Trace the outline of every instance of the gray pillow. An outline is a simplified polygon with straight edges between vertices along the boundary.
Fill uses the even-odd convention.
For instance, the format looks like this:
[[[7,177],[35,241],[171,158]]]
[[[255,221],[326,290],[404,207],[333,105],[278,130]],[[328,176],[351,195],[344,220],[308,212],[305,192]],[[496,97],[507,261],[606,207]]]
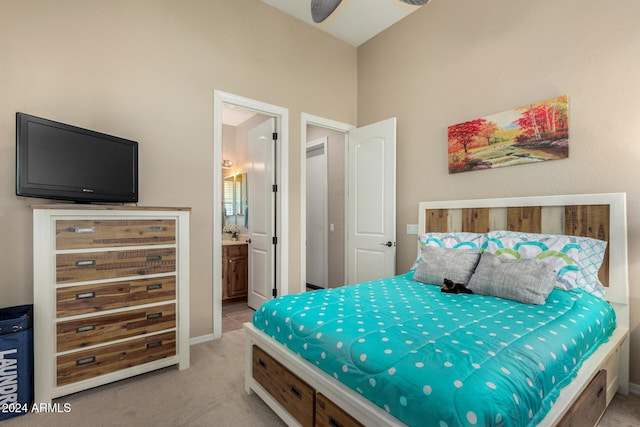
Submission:
[[[467,284],[477,264],[481,254],[476,249],[462,249],[444,248],[436,246],[427,246],[422,249],[422,260],[418,265],[414,274],[413,280],[431,284],[442,285],[445,278],[452,280],[457,283]]]
[[[475,293],[499,297],[529,304],[544,304],[549,294],[553,289],[557,273],[552,266],[537,259],[529,259],[519,260],[499,258],[492,254],[484,252],[467,286]]]

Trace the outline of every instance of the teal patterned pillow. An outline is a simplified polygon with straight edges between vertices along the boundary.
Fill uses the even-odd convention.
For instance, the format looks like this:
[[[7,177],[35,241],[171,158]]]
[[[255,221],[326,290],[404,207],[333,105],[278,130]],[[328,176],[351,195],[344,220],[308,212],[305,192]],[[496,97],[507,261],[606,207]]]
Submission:
[[[576,287],[578,275],[580,270],[579,257],[580,246],[576,239],[569,236],[553,236],[528,233],[523,233],[504,231],[494,231],[488,233],[484,248],[485,252],[493,254],[498,257],[520,260],[535,258],[550,265],[557,273],[556,286],[566,290]]]
[[[424,253],[424,248],[430,246],[434,246],[443,248],[460,249],[458,248],[473,249],[480,251],[486,239],[486,235],[481,233],[461,232],[456,232],[438,233],[434,232],[420,235],[418,239],[420,248],[420,253],[410,270],[415,270],[422,261]]]
[[[605,295],[604,288],[598,277],[598,273],[603,262],[607,243],[608,242],[586,237],[577,237],[581,248],[580,255],[581,273],[578,277],[577,282],[577,286],[592,294],[596,295],[604,299]]]
[[[558,249],[558,247],[567,244],[572,245],[567,247],[566,254],[574,264],[567,264],[567,268],[577,267],[575,274],[567,275],[559,270],[555,270],[560,273],[556,285],[564,289],[570,289],[574,287],[578,287],[594,295],[604,298],[604,287],[597,277],[604,258],[607,242],[587,237],[505,231],[493,231],[488,233],[484,248],[491,253],[496,252],[494,248],[500,245],[507,248],[512,247],[519,242],[528,242],[529,249],[541,244],[551,245],[552,249]],[[551,258],[546,261],[553,261],[558,267],[562,264],[560,260]],[[511,239],[517,239],[516,243]]]

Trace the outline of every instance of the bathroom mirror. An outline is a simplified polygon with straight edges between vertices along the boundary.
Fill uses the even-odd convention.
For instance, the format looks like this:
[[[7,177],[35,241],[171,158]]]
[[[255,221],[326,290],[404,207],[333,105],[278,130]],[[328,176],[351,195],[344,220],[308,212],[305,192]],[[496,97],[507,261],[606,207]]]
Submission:
[[[223,211],[225,219],[222,225],[235,224],[241,227],[245,226],[244,221],[247,207],[246,200],[247,177],[246,173],[238,173],[224,178],[224,188],[223,193],[224,197],[223,204]]]

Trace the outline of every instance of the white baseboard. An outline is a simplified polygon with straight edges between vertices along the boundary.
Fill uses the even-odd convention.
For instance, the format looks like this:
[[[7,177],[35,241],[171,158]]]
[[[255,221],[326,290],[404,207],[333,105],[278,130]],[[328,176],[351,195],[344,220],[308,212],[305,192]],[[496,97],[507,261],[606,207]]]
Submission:
[[[635,394],[640,395],[640,385],[632,383],[629,383],[629,392]]]
[[[214,335],[212,334],[208,334],[202,336],[190,338],[190,345],[195,345],[214,340]]]

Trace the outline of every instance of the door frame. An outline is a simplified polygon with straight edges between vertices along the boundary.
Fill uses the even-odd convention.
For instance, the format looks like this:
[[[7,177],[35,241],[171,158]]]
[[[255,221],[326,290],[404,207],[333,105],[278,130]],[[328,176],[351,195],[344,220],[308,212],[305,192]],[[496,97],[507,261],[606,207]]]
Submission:
[[[306,292],[306,235],[307,231],[306,220],[306,158],[307,136],[307,127],[311,125],[325,128],[344,133],[345,135],[345,145],[344,149],[346,155],[348,147],[348,132],[357,126],[305,113],[301,113],[301,119],[300,176],[301,180],[300,195],[300,235],[301,239],[300,244],[300,252],[301,256],[300,273],[301,282],[297,292]],[[348,174],[348,156],[345,155],[345,185],[347,184]],[[345,265],[348,266],[348,256],[346,249],[346,236],[345,238],[345,255],[346,253]],[[345,212],[345,225],[347,225],[348,215],[347,209]],[[346,278],[347,267],[345,268],[345,282]],[[345,199],[349,196],[345,191]]]
[[[276,145],[275,164],[276,184],[278,188],[278,197],[276,197],[276,208],[277,212],[276,229],[278,240],[275,251],[276,261],[276,285],[279,295],[289,294],[288,271],[286,263],[289,251],[288,244],[289,235],[288,182],[289,171],[288,166],[288,145],[289,113],[287,108],[274,105],[215,89],[214,93],[213,108],[213,204],[212,208],[213,218],[213,257],[212,261],[213,277],[212,281],[213,293],[213,339],[219,339],[222,335],[222,205],[222,106],[226,104],[274,117],[276,122],[276,131],[278,135],[278,141]]]

